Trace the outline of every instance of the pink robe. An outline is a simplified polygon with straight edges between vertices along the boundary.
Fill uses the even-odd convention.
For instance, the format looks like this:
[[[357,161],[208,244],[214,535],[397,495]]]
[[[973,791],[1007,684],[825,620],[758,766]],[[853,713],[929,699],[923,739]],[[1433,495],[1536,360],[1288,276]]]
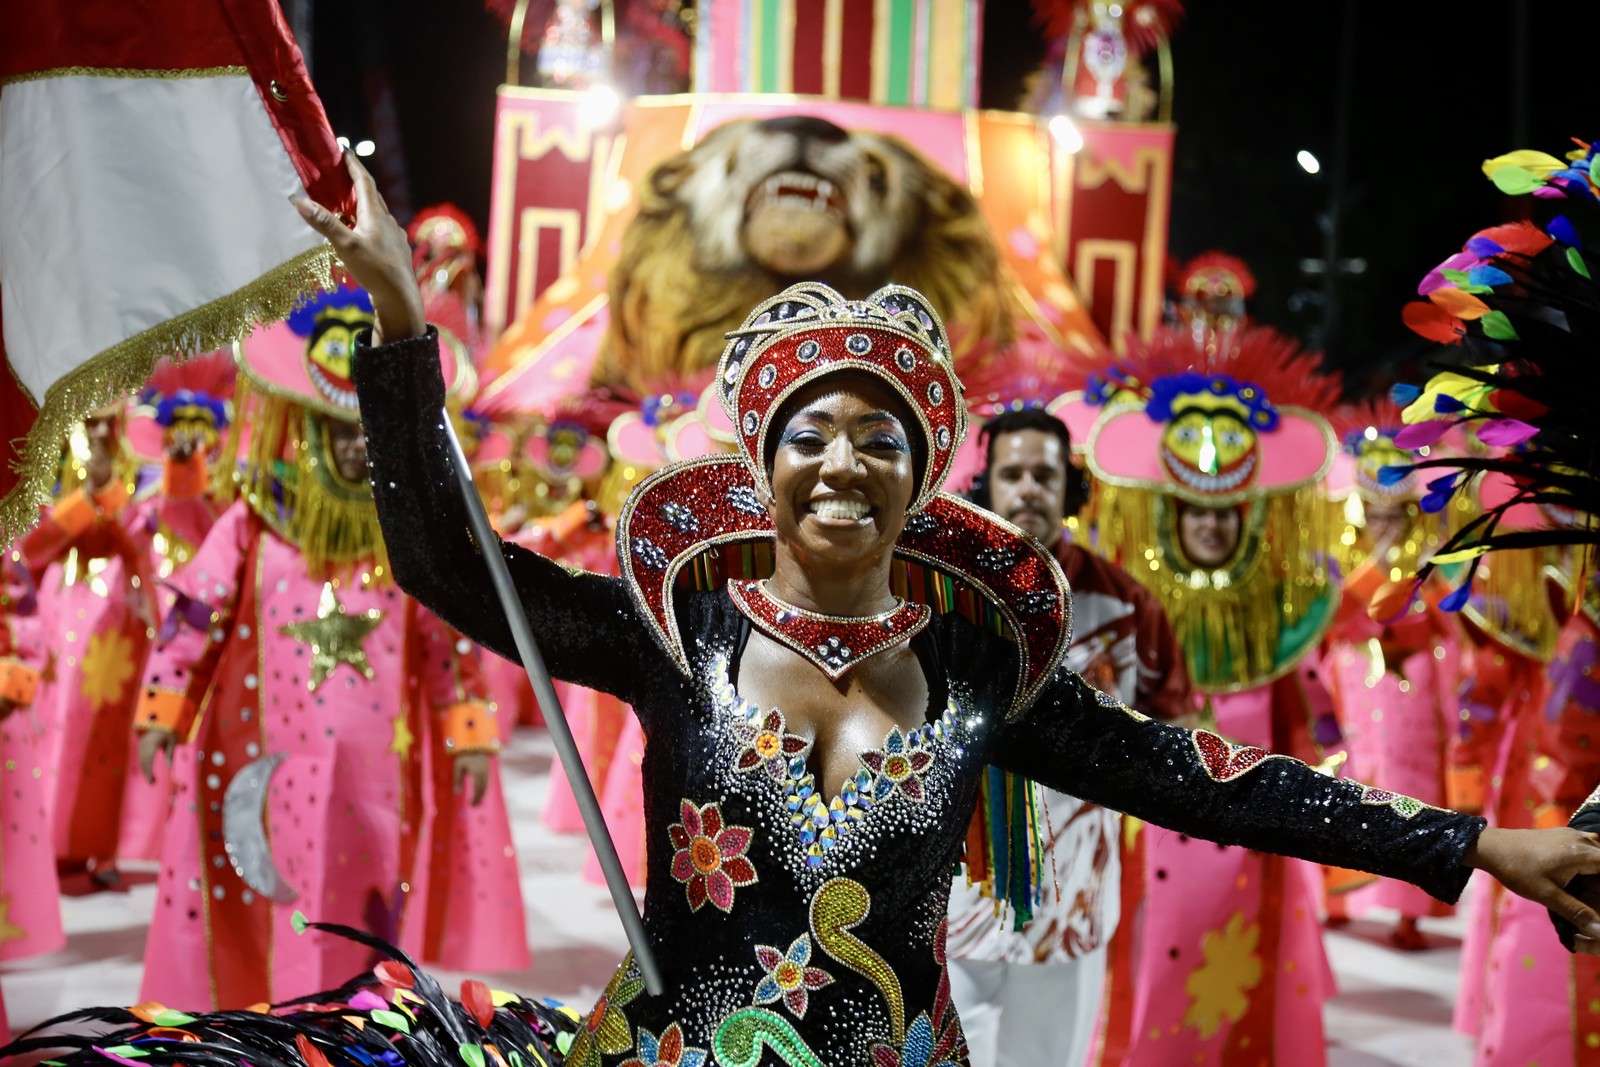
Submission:
[[[1480,768],[1485,789],[1482,799],[1482,813],[1491,825],[1512,828],[1532,826],[1531,809],[1522,807],[1523,796],[1514,783],[1508,785],[1507,772],[1523,761],[1517,749],[1531,744],[1529,728],[1543,713],[1546,694],[1545,665],[1489,638],[1480,631],[1471,630],[1475,640],[1463,647],[1460,678],[1461,729],[1451,742],[1449,756],[1454,768]],[[1453,1028],[1476,1038],[1484,1026],[1492,947],[1505,890],[1481,871],[1474,874],[1467,909],[1467,924],[1460,957],[1460,982],[1453,1017]]]
[[[57,520],[72,498],[82,499],[75,492],[52,509],[20,543],[23,560],[39,586],[41,636],[47,656],[35,708],[45,732],[43,757],[55,855],[62,860],[108,862],[118,854],[123,797],[133,756],[130,727],[154,612],[147,595],[150,585],[146,544],[126,526],[127,506],[97,517],[82,530]]]
[[[29,706],[18,706],[0,722],[0,962],[52,952],[64,945],[57,874],[49,827],[41,734],[38,717]],[[40,635],[36,619],[37,599],[25,572],[0,556],[0,665],[12,665],[19,675],[35,676],[40,656]],[[0,995],[0,1045],[8,1041],[3,999]]]
[[[1322,670],[1333,694],[1348,757],[1340,776],[1374,784],[1436,806],[1446,805],[1445,750],[1450,728],[1458,719],[1455,694],[1459,665],[1458,631],[1429,602],[1389,627],[1370,620],[1366,609],[1383,573],[1365,563],[1353,572],[1344,590],[1340,613],[1330,633]],[[1390,908],[1410,918],[1448,915],[1453,911],[1416,886],[1392,879],[1363,879],[1364,885],[1340,894],[1337,903],[1352,917],[1374,907]]]
[[[1325,1062],[1321,1004],[1333,989],[1318,920],[1320,869],[1310,864],[1195,839],[1143,824],[1145,878],[1134,967],[1133,1017],[1124,1064],[1145,1067],[1184,1065],[1282,1064],[1309,1067]],[[1314,682],[1293,673],[1271,685],[1210,698],[1219,731],[1233,741],[1289,752],[1294,746],[1283,726],[1287,719],[1305,716]]]
[[[158,492],[133,503],[127,525],[138,541],[151,546],[151,565],[157,580],[168,578],[182,567],[180,560],[193,555],[216,520],[219,511],[210,496],[171,498]],[[147,781],[137,763],[137,746],[131,746],[123,798],[118,850],[119,858],[159,860],[172,797],[171,769],[163,759],[156,763],[153,782]]]
[[[516,863],[498,777],[479,809],[467,810],[435,771],[445,710],[466,706],[490,716],[475,674],[475,649],[391,585],[374,585],[349,574],[334,591],[345,618],[364,621],[332,663],[319,660],[306,629],[335,621],[324,582],[308,576],[301,556],[240,503],[223,514],[190,564],[169,582],[178,593],[146,673],[140,717],[174,705],[199,709],[198,721],[176,760],[174,812],[189,827],[167,834],[141,996],[181,1008],[237,1008],[339,984],[368,964],[366,949],[316,932],[296,935],[290,918],[297,909],[312,919],[349,924],[395,939],[431,963],[464,970],[519,968],[528,964]],[[269,902],[234,873],[222,839],[220,805],[233,778],[248,763],[281,753],[287,757],[272,774],[263,798],[266,849],[273,865],[299,897],[286,905]],[[318,683],[317,661],[330,668]],[[260,840],[231,843],[252,850]],[[449,929],[437,921],[448,907]]]
[[[1494,895],[1488,913],[1487,963],[1482,972],[1475,1067],[1517,1067],[1534,1062],[1546,1067],[1597,1067],[1600,1063],[1600,1030],[1600,959],[1569,953],[1560,943],[1544,908],[1503,891]],[[1548,684],[1540,703],[1524,703],[1513,725],[1501,766],[1502,788],[1497,809],[1501,826],[1562,826],[1600,780],[1600,610],[1600,591],[1591,589],[1589,606],[1568,618],[1546,675]]]

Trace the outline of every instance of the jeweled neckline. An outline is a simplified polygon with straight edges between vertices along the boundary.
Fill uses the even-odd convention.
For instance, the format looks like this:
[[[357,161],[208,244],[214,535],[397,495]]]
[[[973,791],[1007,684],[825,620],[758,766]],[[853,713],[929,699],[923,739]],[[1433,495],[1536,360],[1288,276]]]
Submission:
[[[718,657],[712,694],[730,718],[730,729],[740,747],[734,758],[734,773],[745,774],[761,769],[783,789],[783,798],[789,819],[804,849],[804,861],[808,867],[819,867],[854,825],[864,819],[873,808],[899,795],[914,803],[925,803],[926,791],[923,779],[934,763],[934,745],[949,736],[959,710],[952,698],[939,718],[910,731],[893,724],[880,747],[857,753],[858,768],[831,798],[824,798],[805,762],[813,742],[787,732],[786,720],[779,708],[764,709],[740,696],[729,677],[727,660]]]
[[[927,625],[932,615],[930,606],[898,600],[895,608],[869,617],[844,617],[815,613],[784,602],[769,592],[762,580],[733,580],[726,585],[734,607],[764,633],[800,654],[834,682],[867,658],[903,644]]]

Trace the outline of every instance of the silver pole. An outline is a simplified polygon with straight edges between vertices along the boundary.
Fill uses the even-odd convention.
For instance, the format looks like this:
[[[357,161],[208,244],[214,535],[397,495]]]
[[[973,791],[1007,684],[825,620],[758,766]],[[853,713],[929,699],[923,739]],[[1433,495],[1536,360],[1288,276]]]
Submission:
[[[470,521],[521,659],[550,732],[622,924],[648,991],[654,996],[664,992],[664,984],[652,952],[641,917],[571,731],[557,697],[506,564],[498,548],[500,541],[492,526],[472,478],[471,470],[447,410],[439,413],[451,448],[453,462]]]

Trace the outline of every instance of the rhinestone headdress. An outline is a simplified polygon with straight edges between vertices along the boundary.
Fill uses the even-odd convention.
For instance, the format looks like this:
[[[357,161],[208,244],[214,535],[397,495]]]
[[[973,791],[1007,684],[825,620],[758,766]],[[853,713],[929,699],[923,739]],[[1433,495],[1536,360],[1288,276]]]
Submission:
[[[729,339],[717,368],[722,405],[737,429],[741,453],[759,490],[771,494],[764,456],[772,417],[795,391],[824,375],[846,371],[868,373],[887,383],[904,400],[924,435],[926,463],[910,512],[921,512],[939,491],[966,432],[966,414],[961,385],[952,365],[948,336],[937,313],[920,293],[902,286],[886,286],[860,302],[848,300],[825,284],[807,282],[794,285],[756,307]]]

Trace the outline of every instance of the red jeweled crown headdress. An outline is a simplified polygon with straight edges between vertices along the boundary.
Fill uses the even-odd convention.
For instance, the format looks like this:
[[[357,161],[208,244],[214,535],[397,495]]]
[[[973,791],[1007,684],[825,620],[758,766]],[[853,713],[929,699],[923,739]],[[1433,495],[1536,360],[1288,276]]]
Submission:
[[[824,375],[849,371],[863,372],[883,380],[904,399],[924,434],[927,460],[910,511],[914,514],[927,507],[942,486],[966,432],[966,412],[960,383],[952,366],[948,336],[937,313],[920,293],[902,286],[886,286],[862,301],[851,301],[824,284],[810,282],[794,285],[756,307],[738,330],[731,332],[717,369],[723,407],[737,428],[740,451],[759,490],[771,495],[764,459],[767,437],[774,415],[794,392]]]

